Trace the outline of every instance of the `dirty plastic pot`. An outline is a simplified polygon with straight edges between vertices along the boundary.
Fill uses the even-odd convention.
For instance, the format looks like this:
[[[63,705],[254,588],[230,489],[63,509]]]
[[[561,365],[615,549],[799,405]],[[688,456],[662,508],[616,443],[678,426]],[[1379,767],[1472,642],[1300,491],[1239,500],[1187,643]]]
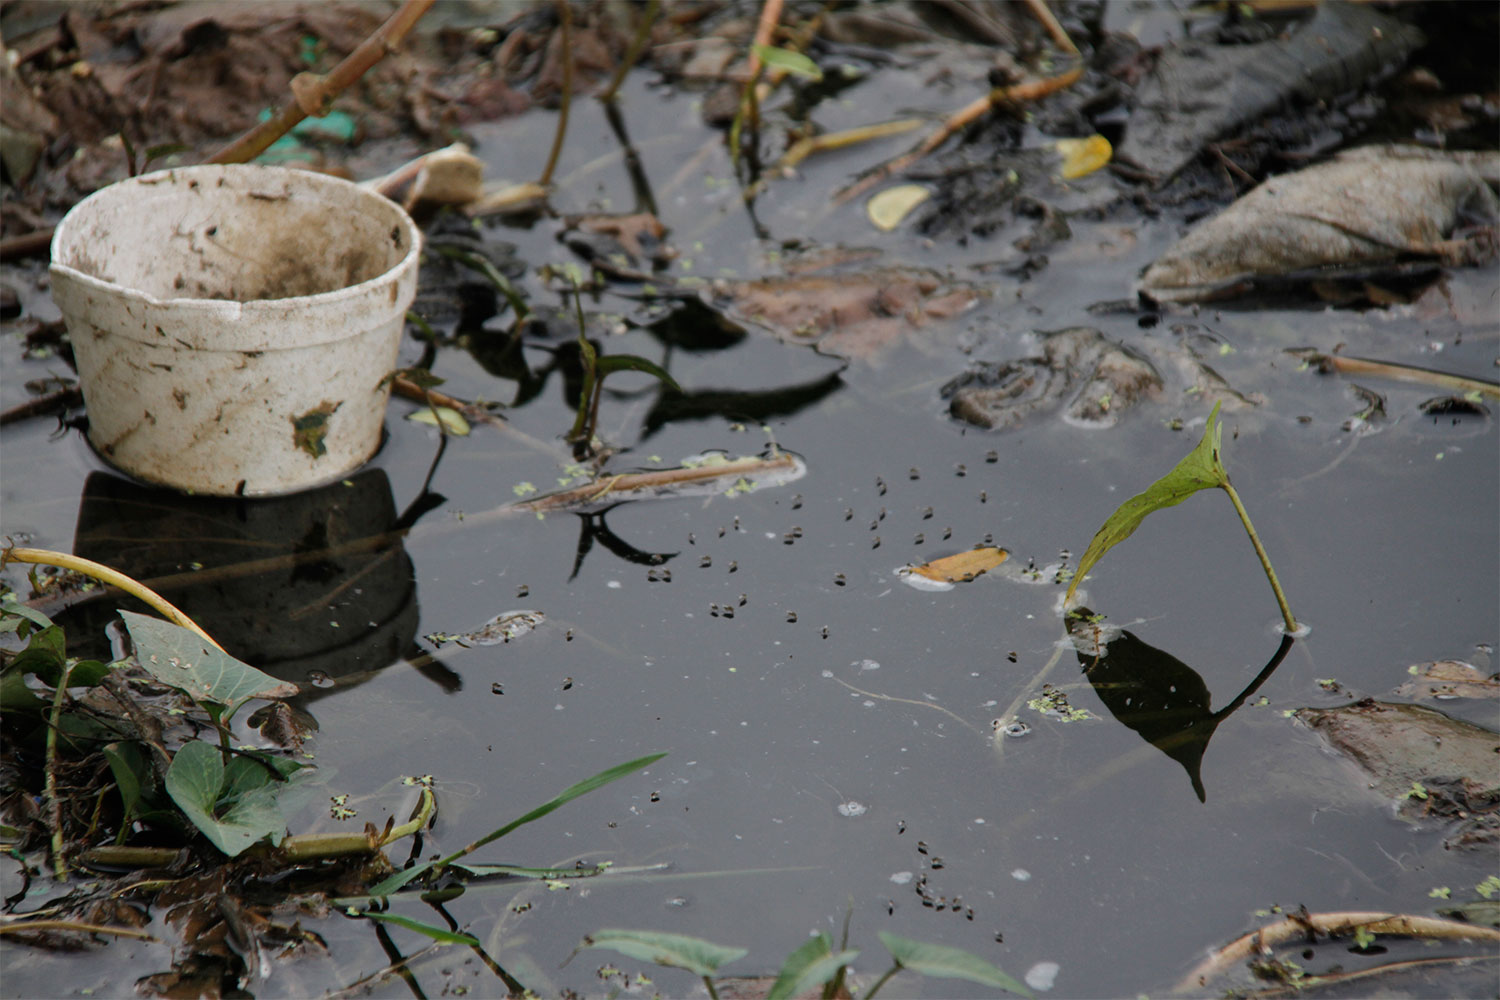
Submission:
[[[350,182],[310,172],[250,165],[208,165],[155,172],[107,187],[81,201],[58,225],[52,244],[52,291],[68,325],[88,415],[90,442],[110,463],[140,479],[194,493],[253,496],[289,493],[337,480],[361,465],[378,449],[389,388],[382,380],[394,369],[405,313],[415,294],[421,240],[414,223],[397,205]]]

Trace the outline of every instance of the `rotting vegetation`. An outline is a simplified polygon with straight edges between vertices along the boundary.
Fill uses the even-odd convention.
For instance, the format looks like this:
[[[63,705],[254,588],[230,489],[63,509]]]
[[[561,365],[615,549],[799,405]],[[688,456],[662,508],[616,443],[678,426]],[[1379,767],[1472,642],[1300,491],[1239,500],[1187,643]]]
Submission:
[[[393,190],[428,226],[427,298],[411,318],[422,362],[391,377],[440,431],[439,454],[474,421],[505,435],[504,407],[442,395],[429,371],[438,349],[465,345],[486,368],[516,383],[510,406],[524,405],[557,373],[574,416],[558,492],[532,497],[465,518],[600,512],[628,499],[742,492],[792,481],[805,471],[800,458],[775,446],[763,457],[710,456],[674,467],[622,472],[601,433],[600,411],[627,395],[605,392],[606,375],[631,370],[650,376],[660,412],[692,404],[663,364],[605,349],[619,317],[585,313],[585,295],[609,286],[666,310],[700,310],[726,342],[758,330],[835,357],[868,364],[989,295],[980,278],[1038,274],[1068,242],[1068,213],[1108,214],[1134,198],[1152,207],[1217,207],[1251,190],[1142,275],[1143,303],[1114,303],[1154,323],[1178,302],[1253,289],[1350,302],[1330,281],[1355,281],[1360,300],[1381,304],[1420,294],[1441,267],[1489,264],[1494,248],[1494,179],[1472,159],[1376,148],[1309,171],[1340,169],[1368,157],[1458,177],[1419,218],[1409,242],[1375,236],[1306,261],[1252,246],[1245,265],[1223,273],[1182,273],[1219,253],[1211,238],[1276,192],[1267,175],[1324,151],[1275,153],[1294,98],[1324,101],[1301,124],[1311,134],[1346,106],[1419,43],[1413,27],[1335,5],[1273,37],[1231,15],[1207,48],[1249,65],[1267,45],[1297,66],[1324,58],[1355,79],[1312,66],[1317,92],[1226,99],[1242,118],[1191,122],[1186,138],[1140,144],[1147,128],[1131,128],[1112,171],[1055,180],[1053,152],[1018,148],[1029,108],[1057,131],[1117,130],[1121,112],[1160,116],[1191,52],[1154,53],[1089,31],[1089,12],[955,7],[1009,47],[990,75],[990,92],[949,115],[905,154],[870,168],[838,194],[851,200],[899,174],[932,188],[910,223],[936,238],[977,239],[1024,230],[1004,254],[963,280],[845,250],[782,261],[779,275],[707,280],[670,268],[677,255],[647,196],[637,211],[559,219],[558,235],[586,263],[539,276],[560,304],[540,305],[526,265],[469,218],[544,217],[570,101],[609,81],[606,97],[638,57],[676,81],[707,80],[717,89],[704,108],[725,126],[748,205],[806,157],[909,129],[904,120],[818,144],[764,111],[783,80],[818,83],[816,38],[857,45],[885,30],[931,39],[943,33],[912,9],[790,10],[765,2],[752,37],[746,25],[710,34],[690,6],[652,3],[643,9],[604,4],[538,4],[502,25],[441,29],[434,44],[455,57],[443,68],[396,45],[427,5],[403,5],[404,26],[382,34],[370,17],[303,11],[269,30],[243,12],[182,22],[181,8],[96,19],[75,11],[30,40],[22,59],[6,68],[25,95],[8,126],[50,140],[63,114],[84,123],[66,170],[50,144],[22,141],[7,154],[6,256],[28,250],[11,231],[44,232],[47,219],[85,190],[233,134],[267,103],[282,105],[261,137],[306,115],[329,120],[322,136],[303,128],[294,150],[335,171],[346,154],[328,139],[343,116],[360,118],[368,138],[399,133],[433,146],[470,121],[517,113],[532,102],[562,106],[548,164],[537,182],[503,188],[440,184],[435,153],[396,173]],[[140,616],[126,614],[132,648],[109,663],[68,658],[63,633],[35,608],[8,603],[5,629],[23,643],[5,665],[8,807],[28,857],[43,840],[53,876],[64,879],[72,863],[135,873],[76,893],[3,928],[7,938],[63,948],[99,934],[137,935],[155,907],[191,946],[176,968],[140,985],[150,992],[217,991],[254,982],[268,952],[294,956],[322,945],[296,918],[350,904],[350,917],[397,923],[441,945],[480,946],[471,934],[383,912],[375,902],[413,884],[430,897],[485,878],[609,878],[607,864],[554,869],[464,863],[467,853],[658,757],[643,757],[598,774],[456,853],[420,862],[420,845],[436,799],[427,776],[410,777],[405,822],[329,838],[286,834],[297,798],[322,792],[298,753],[309,736],[273,679]],[[1275,591],[1289,635],[1297,624],[1217,457],[1217,404],[1255,406],[1186,348],[1142,357],[1090,329],[1043,334],[1041,357],[982,363],[947,383],[953,417],[991,429],[1018,427],[1050,410],[1099,429],[1172,390],[1172,406],[1209,416],[1192,482],[1163,481],[1109,521],[1078,567],[1068,598],[1093,563],[1148,513],[1209,485],[1229,491]],[[595,934],[584,943],[694,971],[714,995],[713,975],[733,951],[638,930]],[[769,996],[815,987],[837,997],[855,953],[823,934],[792,955]],[[1016,993],[1027,990],[989,963],[882,934],[898,969],[959,977]],[[395,52],[338,106],[306,76],[371,37]],[[1399,916],[1330,914],[1297,923],[1307,934],[1449,934]],[[240,70],[271,61],[222,116],[201,112],[222,93],[193,90],[214,57]],[[970,580],[1004,560],[1005,550],[984,546],[913,571],[945,583]],[[1069,625],[1085,672],[1118,653],[1089,612]],[[265,746],[233,747],[234,711],[251,696],[274,699],[255,721]],[[1194,703],[1198,755],[1217,721],[1244,701],[1286,652],[1224,711]],[[161,661],[209,663],[217,679],[182,683]],[[117,54],[131,36],[172,40],[131,65]],[[14,418],[78,404],[65,385]],[[268,905],[248,890],[288,877],[297,889]],[[1035,710],[1067,716],[1067,696],[1045,684]],[[415,503],[379,540],[415,533],[423,510]],[[1454,132],[1482,132],[1495,116],[1480,103]],[[836,373],[783,395],[819,399],[837,383]],[[1345,47],[1305,44],[1336,18]],[[733,400],[734,412],[774,412],[780,398]],[[445,159],[473,182],[473,163],[459,149]],[[66,350],[58,331],[37,323],[33,336]],[[1374,17],[1387,46],[1358,42]],[[1493,399],[1493,385],[1469,381],[1458,391]],[[1465,785],[1461,809],[1494,797]],[[388,857],[407,838],[413,846],[404,868]],[[182,109],[154,125],[153,102]],[[514,994],[526,985],[501,968],[496,974]],[[541,367],[528,363],[523,347],[549,356]],[[329,92],[354,83],[333,69]],[[789,152],[762,163],[782,137]],[[1320,220],[1343,233],[1348,219]]]

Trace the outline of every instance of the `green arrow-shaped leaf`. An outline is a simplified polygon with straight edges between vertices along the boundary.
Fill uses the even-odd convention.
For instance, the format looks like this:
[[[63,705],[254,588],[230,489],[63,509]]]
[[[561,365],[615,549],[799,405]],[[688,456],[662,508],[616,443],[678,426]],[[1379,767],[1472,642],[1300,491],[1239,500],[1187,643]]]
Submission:
[[[197,701],[225,706],[224,719],[228,719],[241,704],[254,697],[272,698],[292,696],[298,692],[296,685],[285,683],[229,656],[186,628],[148,616],[121,610],[142,667],[163,683],[184,691]]]
[[[748,953],[748,949],[722,946],[700,938],[672,933],[618,929],[604,929],[584,938],[581,947],[610,948],[633,958],[666,966],[681,968],[700,976],[713,976],[721,964],[739,959]]]
[[[1150,513],[1178,504],[1202,489],[1226,486],[1230,480],[1219,459],[1221,428],[1217,419],[1220,406],[1216,403],[1199,444],[1168,473],[1143,492],[1122,503],[1093,537],[1082,558],[1065,597],[1065,606],[1071,606],[1076,589],[1087,573],[1110,549],[1130,536]]]
[[[276,789],[265,785],[240,791],[222,815],[216,815],[225,783],[225,770],[220,749],[201,741],[191,741],[178,750],[168,771],[165,784],[168,794],[194,825],[227,856],[234,857],[261,840],[270,837],[275,844],[285,832],[285,821],[276,801]]]
[[[825,932],[810,938],[788,956],[767,996],[767,1000],[789,1000],[806,992],[814,987],[830,983],[843,967],[852,963],[859,953],[856,949],[832,953],[830,936]]]
[[[879,937],[899,965],[922,975],[944,978],[955,978],[1001,989],[1027,997],[1034,996],[1029,989],[989,962],[962,949],[916,941],[882,931]]]

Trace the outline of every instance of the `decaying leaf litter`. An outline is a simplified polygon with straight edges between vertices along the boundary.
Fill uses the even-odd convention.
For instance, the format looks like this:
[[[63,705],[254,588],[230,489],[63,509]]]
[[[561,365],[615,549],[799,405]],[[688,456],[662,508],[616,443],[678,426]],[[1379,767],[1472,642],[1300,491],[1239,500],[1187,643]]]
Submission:
[[[644,306],[660,307],[661,303],[654,300],[654,294],[669,289],[668,301],[708,303],[726,332],[741,329],[753,337],[762,329],[769,329],[779,337],[794,342],[816,342],[819,351],[854,359],[858,364],[870,359],[881,361],[887,358],[902,357],[903,343],[914,343],[910,338],[917,337],[922,350],[937,355],[956,347],[980,352],[981,358],[990,357],[986,363],[1000,369],[1004,378],[1025,380],[1030,370],[1062,386],[1046,396],[1047,404],[1035,408],[1037,414],[1058,411],[1073,415],[1075,408],[1082,407],[1088,418],[1082,422],[1098,425],[1116,424],[1127,401],[1123,384],[1106,380],[1116,371],[1123,370],[1139,373],[1143,371],[1139,363],[1146,359],[1144,371],[1165,370],[1168,374],[1164,381],[1158,373],[1156,385],[1168,387],[1173,401],[1180,397],[1189,403],[1204,390],[1205,383],[1199,381],[1203,371],[1213,374],[1210,368],[1212,361],[1207,355],[1219,346],[1229,346],[1222,340],[1215,342],[1210,332],[1208,339],[1191,339],[1196,330],[1173,331],[1173,335],[1187,349],[1178,353],[1178,360],[1152,349],[1161,347],[1161,342],[1148,334],[1142,337],[1122,333],[1118,327],[1107,327],[1093,332],[1087,343],[1091,346],[1080,353],[1090,361],[1075,373],[1054,368],[1044,368],[1048,352],[1038,361],[1033,344],[1053,342],[1049,339],[1026,340],[1019,337],[1023,331],[1008,331],[1003,335],[981,333],[966,342],[961,332],[955,338],[955,329],[959,328],[997,292],[1008,295],[1024,287],[1032,277],[1056,270],[1065,261],[1075,261],[1083,250],[1077,245],[1064,216],[1071,211],[1082,212],[1081,220],[1090,221],[1090,213],[1119,212],[1118,204],[1123,192],[1136,190],[1126,183],[1132,180],[1127,172],[1128,164],[1115,174],[1097,172],[1080,181],[1081,187],[1093,189],[1080,195],[1064,187],[1061,195],[1074,200],[1061,202],[1036,193],[1034,188],[1026,194],[1017,194],[1027,182],[1054,189],[1058,187],[1050,172],[1056,161],[1050,152],[1033,156],[1029,163],[1024,155],[1015,156],[1002,172],[984,170],[986,146],[1027,141],[1017,120],[1002,107],[999,112],[981,120],[963,142],[956,139],[952,154],[934,156],[911,167],[907,176],[936,188],[936,196],[927,210],[941,212],[946,204],[950,210],[974,219],[975,225],[946,227],[947,238],[961,238],[967,245],[972,263],[946,273],[935,273],[918,263],[892,263],[877,255],[863,255],[863,261],[852,255],[833,263],[833,277],[810,280],[789,271],[777,274],[780,265],[773,265],[764,272],[724,278],[721,285],[710,281],[697,287],[692,275],[685,270],[657,272],[656,268],[673,259],[670,255],[659,255],[652,261],[653,254],[642,252],[644,248],[631,247],[621,236],[630,231],[621,223],[606,222],[592,227],[594,234],[618,241],[623,251],[623,257],[613,248],[605,243],[602,255],[597,241],[590,245],[583,259],[594,262],[596,271],[610,276],[610,264],[615,267],[614,281],[646,285],[644,278],[655,278],[656,290],[640,287],[622,289],[627,293],[615,300],[624,314],[624,323],[609,317],[589,317],[589,337],[598,337],[607,354],[612,351],[607,338],[620,329],[647,329],[647,321],[657,319]],[[470,341],[487,340],[493,342],[483,349],[497,362],[495,374],[515,382],[518,387],[512,405],[521,405],[544,390],[551,373],[560,374],[565,395],[570,397],[569,407],[576,406],[587,361],[587,353],[572,349],[576,328],[567,324],[568,302],[564,302],[559,314],[560,323],[524,324],[515,303],[503,294],[495,297],[494,282],[486,281],[471,282],[466,295],[483,299],[487,293],[493,300],[494,312],[508,335],[509,349],[504,349],[504,339],[485,335],[484,318],[474,322],[474,310],[466,316],[463,308],[451,310],[458,318],[458,336],[466,336]],[[474,39],[456,46],[461,53],[459,63],[491,45],[488,51],[497,63],[508,71],[497,79],[492,76],[461,91],[464,95],[456,104],[463,105],[466,98],[471,107],[489,111],[498,108],[509,110],[524,102],[509,95],[520,94],[529,100],[556,93],[567,67],[559,54],[555,20],[547,18],[545,9],[540,8],[527,16],[504,26],[508,30],[494,32],[495,38]],[[1227,194],[1236,190],[1236,181],[1245,182],[1236,172],[1243,170],[1257,177],[1265,167],[1246,161],[1244,165],[1236,163],[1232,170],[1225,165],[1226,156],[1232,158],[1239,150],[1225,145],[1223,129],[1219,128],[1211,134],[1204,134],[1199,143],[1218,143],[1217,148],[1208,149],[1187,169],[1186,174],[1196,173],[1197,177],[1181,175],[1156,196],[1170,210],[1172,205],[1205,200],[1222,204]],[[608,23],[609,15],[585,11],[575,20],[574,29],[581,32],[592,32],[591,41],[600,43],[597,51],[584,46],[576,67],[582,78],[595,74],[603,76],[614,53],[623,51],[623,41],[629,34],[628,30],[612,34]],[[621,490],[613,478],[629,466],[620,462],[628,456],[611,458],[608,453],[609,446],[629,445],[628,435],[614,441],[602,440],[600,451],[595,454],[598,478],[579,487],[575,498],[581,501],[601,504],[599,508],[583,512],[593,515],[606,510]],[[1076,37],[1089,39],[1089,52],[1098,61],[1089,67],[1091,73],[1099,73],[1106,63],[1117,72],[1102,71],[1116,86],[1121,82],[1128,83],[1133,75],[1145,74],[1144,79],[1151,79],[1151,54],[1129,51],[1128,46],[1118,45],[1111,51],[1104,45],[1093,44],[1098,40],[1075,29]],[[1110,110],[1107,96],[1093,107],[1081,103],[1091,97],[1099,101],[1097,85],[1091,88],[1086,77],[1082,85],[1071,91],[1060,90],[1053,101],[1038,105],[1037,110],[1050,127],[1059,127],[1059,121],[1047,121],[1047,116],[1052,115],[1066,123],[1070,115],[1075,125],[1080,119],[1094,125],[1090,118],[1108,118],[1100,112]],[[1030,46],[1035,46],[1041,33],[1023,17],[1011,19],[982,10],[978,20],[969,24],[968,31],[979,30],[974,25],[989,24],[995,31],[994,38],[1006,37],[1022,53]],[[839,12],[829,17],[830,33],[856,31],[859,20],[852,16],[839,18],[843,14],[861,14],[886,23],[878,25],[879,30],[892,30],[892,21],[899,22],[910,12],[897,7],[893,18],[890,10]],[[1221,31],[1221,36],[1210,44],[1222,49],[1239,47],[1249,49],[1251,45],[1276,45],[1277,39],[1258,39],[1248,45],[1242,35],[1259,26],[1230,24]],[[528,308],[542,297],[522,264],[519,272],[506,275],[526,294],[523,302]],[[924,37],[929,45],[936,33],[927,24],[927,17],[919,10],[914,18],[907,17],[908,27],[916,37],[910,44],[921,44]],[[219,967],[206,960],[201,981],[207,989],[221,973],[213,970],[220,967],[233,967],[232,949],[220,949],[218,955]],[[1442,258],[1438,262],[1445,268],[1466,261],[1483,263],[1483,234],[1465,243],[1481,252]],[[1393,59],[1382,49],[1375,60],[1363,55],[1355,57],[1346,52],[1336,53],[1341,65],[1359,65],[1377,62],[1381,65],[1371,73],[1379,72]],[[1007,88],[1014,86],[1014,75],[1027,73],[1026,61],[1022,59],[1000,67],[995,76]],[[926,222],[921,215],[914,215],[909,225],[915,225],[939,238],[944,238],[945,228],[932,222],[941,215],[929,215]],[[12,218],[25,219],[26,205],[7,196],[7,237],[12,232]],[[284,942],[290,939],[284,926],[280,928],[273,922],[270,926],[260,925],[260,932],[268,940]],[[1359,279],[1378,288],[1382,279],[1377,272],[1370,272],[1365,259],[1356,262],[1360,269]],[[612,404],[628,405],[629,396],[626,390],[606,395],[604,409],[607,415]],[[555,445],[534,436],[530,440],[520,439],[523,447],[559,452]],[[1409,50],[1414,43],[1408,31],[1391,29],[1387,34]],[[679,226],[667,234],[667,244],[675,247],[680,265],[684,249],[692,244],[677,245],[676,237],[683,229]],[[1192,420],[1192,409],[1175,407],[1162,418]],[[96,163],[108,163],[111,148],[107,133],[103,138]],[[1005,362],[1004,357],[1027,356],[1018,373],[1005,373],[1004,368],[1016,362]],[[46,221],[47,206],[43,202],[40,208],[31,208],[36,217],[27,221],[27,226]],[[1170,55],[1165,59],[1158,59],[1154,71],[1160,76],[1173,68]],[[1169,312],[1162,314],[1165,323],[1190,327],[1195,326],[1191,317],[1179,322]],[[72,38],[72,25],[66,23],[58,34],[59,43],[66,45]],[[766,198],[775,198],[774,184],[797,182],[783,178],[773,180],[764,187]],[[516,433],[506,425],[484,429],[480,432],[506,436]],[[1455,234],[1440,222],[1433,231],[1440,240],[1448,240]],[[1130,290],[1122,284],[1099,297],[1101,301],[1106,298],[1124,295]],[[946,300],[932,298],[933,294],[942,295],[944,289],[958,289],[951,306]],[[931,383],[934,413],[940,412],[941,406],[937,386],[942,382]],[[256,927],[251,915],[265,916],[246,909],[235,919],[249,922],[246,926]],[[1294,24],[1287,37],[1295,39],[1312,29],[1312,24],[1298,29]],[[185,967],[174,974],[181,982],[197,982]],[[531,338],[549,335],[557,339],[538,349]],[[408,105],[414,123],[423,109],[417,100]],[[725,93],[735,93],[737,87],[732,70],[725,85]],[[1412,252],[1419,244],[1414,241],[1393,248],[1400,253]],[[881,517],[873,518],[875,542],[879,542],[880,523],[884,514],[882,506]],[[998,356],[990,352],[999,344],[1020,350],[1007,352]],[[449,627],[471,624],[481,616],[451,621]],[[1122,154],[1131,149],[1130,130],[1126,128],[1126,142],[1120,145]],[[127,139],[142,147],[145,140],[136,140],[126,128],[121,144]],[[1241,399],[1253,398],[1254,393],[1227,389]],[[164,989],[175,984],[162,981],[153,981],[150,986],[156,989]],[[1214,175],[1216,170],[1230,178],[1229,185],[1222,185]],[[1068,128],[1067,132],[1080,136],[1093,129],[1087,128]],[[187,48],[203,44],[200,36],[194,35],[192,41],[184,43]],[[810,400],[830,398],[825,392],[806,394]],[[1305,46],[1293,52],[1297,59],[1308,59]],[[49,170],[45,175],[51,183],[56,183],[59,173]],[[1148,408],[1151,395],[1162,396],[1162,388],[1145,393]],[[356,150],[347,161],[358,166],[360,153]],[[726,48],[731,54],[742,51],[742,47],[731,44]],[[455,342],[440,340],[434,345],[444,349]],[[59,60],[54,70],[60,70],[73,64]],[[1434,242],[1423,235],[1422,247],[1431,248]],[[670,393],[660,392],[656,397],[663,402],[671,398]],[[1254,62],[1264,58],[1264,49],[1246,62]],[[1197,284],[1219,284],[1219,279],[1211,277]],[[432,102],[441,100],[433,93],[427,93],[424,98]],[[1028,424],[1024,420],[1015,422],[1016,429],[1024,430]],[[1361,90],[1355,81],[1349,81],[1349,91]],[[77,177],[84,178],[83,167],[79,165],[74,172]],[[777,125],[772,117],[766,131],[773,132]],[[33,59],[45,58],[49,49],[44,48]],[[1179,370],[1180,384],[1174,384],[1172,373]],[[540,286],[557,288],[559,284],[543,281]],[[559,478],[578,479],[580,474],[570,473]],[[97,47],[94,51],[102,65],[108,65],[105,57],[98,56]],[[1392,241],[1386,240],[1382,245],[1387,250],[1393,249]],[[965,367],[966,362],[954,361],[954,369]],[[1319,345],[1331,351],[1337,345],[1328,343]],[[744,399],[730,401],[729,406],[744,404]],[[279,93],[266,95],[267,100],[276,101]],[[1154,312],[1141,313],[1143,319],[1156,316]],[[693,262],[694,253],[689,249],[687,253],[688,262]],[[1137,111],[1147,103],[1143,96],[1138,103]],[[558,455],[559,466],[566,464],[566,457]],[[1314,21],[1319,31],[1325,30],[1321,21]],[[1328,18],[1328,7],[1317,18]],[[693,48],[700,47],[695,40],[687,39]],[[779,315],[771,311],[771,306],[784,311]],[[1207,396],[1202,406],[1205,411],[1210,404]],[[341,158],[339,151],[333,150],[333,159]],[[1216,189],[1206,194],[1202,189],[1211,186]],[[624,262],[630,273],[618,266],[620,261]],[[530,94],[526,94],[526,83],[531,80]],[[979,214],[981,209],[990,214],[984,219]],[[725,47],[703,45],[705,49],[717,47],[722,52]],[[477,412],[488,412],[494,418],[495,411],[482,409]],[[305,56],[299,51],[295,58],[305,60]],[[231,921],[226,918],[219,926],[227,926]],[[813,457],[811,466],[816,470],[817,460]],[[1297,265],[1292,271],[1308,270]],[[937,308],[930,308],[933,301],[940,303]],[[633,302],[643,303],[643,307],[631,306]],[[844,44],[866,44],[855,40]],[[89,162],[86,156],[74,161]],[[886,488],[882,485],[879,491],[883,497]],[[109,166],[108,170],[119,170],[119,166]],[[34,193],[41,185],[27,189]],[[1192,187],[1195,183],[1200,186],[1196,193]],[[1469,225],[1471,220],[1464,218],[1463,225]],[[189,937],[202,936],[190,931]],[[589,470],[583,469],[581,474],[590,475]],[[1146,384],[1151,385],[1149,376],[1145,376]],[[547,359],[538,364],[538,356]],[[787,531],[793,542],[799,541]],[[1263,382],[1253,387],[1263,389]],[[1208,184],[1203,181],[1205,177],[1212,179]],[[1476,195],[1481,204],[1484,196]],[[1316,264],[1330,263],[1319,259]],[[516,265],[508,265],[514,273]],[[686,385],[690,393],[695,387]],[[1193,152],[1206,148],[1200,145]],[[924,179],[922,171],[930,172]],[[1480,214],[1479,223],[1486,222]],[[6,38],[13,35],[7,29]],[[469,112],[459,111],[459,117]],[[786,447],[796,447],[794,441]],[[1274,162],[1269,171],[1275,172]],[[78,32],[87,33],[81,26]],[[629,427],[617,423],[615,427]],[[1003,536],[1000,541],[1010,543]],[[1340,84],[1335,90],[1345,89]],[[1152,93],[1147,88],[1142,94]],[[1011,31],[1008,37],[1003,29]],[[431,114],[431,105],[425,110]],[[511,485],[508,481],[501,488]],[[1441,270],[1430,273],[1442,274]],[[901,232],[899,223],[896,232]],[[8,159],[7,170],[11,169]]]

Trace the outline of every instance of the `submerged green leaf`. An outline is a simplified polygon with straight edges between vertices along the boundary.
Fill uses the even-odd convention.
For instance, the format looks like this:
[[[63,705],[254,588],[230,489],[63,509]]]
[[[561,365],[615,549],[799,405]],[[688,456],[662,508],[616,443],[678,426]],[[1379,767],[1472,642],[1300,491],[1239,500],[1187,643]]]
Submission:
[[[1230,480],[1219,459],[1222,428],[1218,422],[1219,404],[1215,403],[1200,443],[1168,473],[1139,494],[1121,504],[1094,536],[1080,561],[1065,598],[1065,605],[1071,607],[1075,591],[1088,572],[1110,549],[1130,536],[1150,513],[1179,504],[1198,491],[1227,485]]]
[[[630,957],[666,966],[681,968],[700,976],[713,976],[721,964],[737,960],[748,953],[748,949],[722,946],[700,938],[672,933],[618,929],[604,929],[584,938],[582,947],[599,947],[613,949]]]
[[[481,942],[472,935],[453,931],[420,922],[411,918],[388,913],[372,912],[362,912],[357,914],[359,917],[391,923],[426,936],[437,942],[447,944],[460,944],[477,947]]]
[[[755,54],[765,65],[778,68],[803,78],[815,81],[822,80],[823,73],[816,63],[805,55],[794,50],[759,44],[755,44],[751,47]]]
[[[287,697],[298,693],[296,685],[283,682],[229,656],[186,628],[148,616],[121,610],[141,665],[159,681],[185,692],[198,701],[225,706],[225,720],[247,700],[257,697],[270,698]]]
[[[944,978],[955,978],[1001,989],[1027,997],[1034,996],[1029,989],[989,962],[962,949],[916,941],[882,931],[878,936],[900,966],[923,975]]]

